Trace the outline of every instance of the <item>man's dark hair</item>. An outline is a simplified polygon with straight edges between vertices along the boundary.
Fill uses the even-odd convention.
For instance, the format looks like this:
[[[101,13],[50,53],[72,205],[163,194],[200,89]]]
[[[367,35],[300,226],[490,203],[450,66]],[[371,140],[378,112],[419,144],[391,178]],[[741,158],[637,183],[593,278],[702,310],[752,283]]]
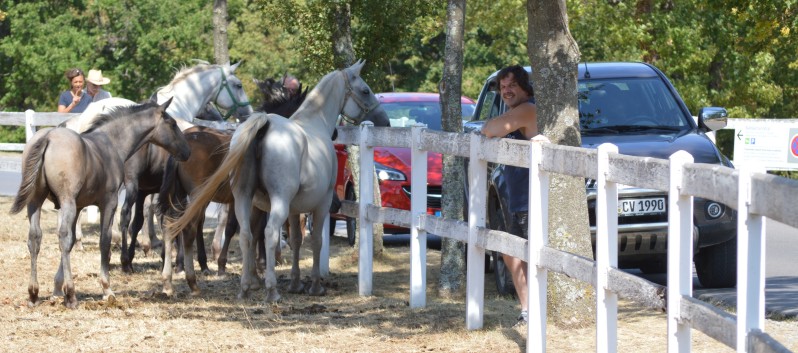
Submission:
[[[497,89],[500,88],[499,85],[500,81],[505,78],[512,74],[515,81],[522,89],[530,95],[530,97],[534,97],[534,90],[530,82],[528,72],[524,68],[519,65],[513,65],[504,68],[500,70],[496,77]]]

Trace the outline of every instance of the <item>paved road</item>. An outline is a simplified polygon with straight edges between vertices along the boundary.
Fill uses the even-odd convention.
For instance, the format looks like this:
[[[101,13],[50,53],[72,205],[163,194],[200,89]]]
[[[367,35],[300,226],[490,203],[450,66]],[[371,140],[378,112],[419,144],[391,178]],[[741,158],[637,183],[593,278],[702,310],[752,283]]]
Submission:
[[[765,303],[766,311],[794,317],[798,317],[798,265],[795,261],[795,257],[798,256],[798,229],[793,228],[775,221],[767,220],[766,254],[766,274]],[[5,167],[12,166],[18,162],[18,158],[0,156],[0,195],[13,196],[17,191],[21,178],[19,172],[10,172]],[[701,287],[694,275],[694,296],[703,300],[721,301],[733,307],[736,302],[736,292],[734,288],[724,289],[706,289]],[[629,271],[665,286],[666,282],[664,275],[644,275],[636,271]],[[345,236],[344,222],[339,222],[336,226],[336,235]],[[209,207],[205,214],[210,218],[216,218],[216,207]]]

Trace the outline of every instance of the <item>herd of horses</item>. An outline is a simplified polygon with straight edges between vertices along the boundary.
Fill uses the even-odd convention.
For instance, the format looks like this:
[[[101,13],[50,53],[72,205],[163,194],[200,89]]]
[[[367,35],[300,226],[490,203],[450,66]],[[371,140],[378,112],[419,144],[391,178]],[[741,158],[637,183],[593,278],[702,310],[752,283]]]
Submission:
[[[192,294],[199,293],[193,266],[194,242],[202,246],[202,227],[205,209],[211,201],[228,205],[227,235],[238,229],[243,264],[239,297],[247,297],[251,291],[265,287],[267,301],[279,301],[275,271],[275,254],[283,224],[289,223],[289,239],[293,252],[290,292],[306,292],[312,295],[324,295],[319,266],[322,227],[313,227],[309,236],[313,252],[312,285],[305,290],[300,280],[299,251],[303,239],[299,218],[300,214],[309,214],[316,219],[327,219],[334,200],[333,191],[337,167],[333,139],[339,118],[357,124],[367,120],[378,126],[389,126],[389,121],[373,92],[359,75],[365,62],[359,61],[351,66],[325,75],[311,91],[290,92],[273,79],[257,83],[265,98],[260,110],[253,111],[241,82],[234,73],[238,65],[212,65],[205,63],[181,70],[168,85],[160,89],[145,103],[113,98],[94,103],[82,114],[57,127],[39,130],[28,142],[23,152],[22,181],[10,211],[15,214],[26,208],[29,221],[28,246],[31,256],[31,271],[28,291],[30,307],[39,301],[37,260],[42,238],[40,223],[41,209],[45,200],[50,200],[58,210],[57,232],[61,254],[59,267],[54,279],[53,296],[63,296],[65,307],[76,308],[78,303],[70,264],[70,253],[77,240],[78,215],[84,207],[94,205],[100,208],[101,285],[105,301],[115,296],[110,285],[111,229],[121,189],[126,191],[120,217],[122,239],[120,261],[124,272],[131,272],[137,235],[143,224],[146,198],[156,194],[163,232],[163,293],[172,296],[172,247],[176,239],[182,238],[183,265]],[[194,125],[193,119],[205,115],[218,120],[222,115],[219,110],[225,111],[224,119],[235,116],[241,123],[234,131]],[[264,234],[265,278],[261,281],[255,268],[255,231]],[[214,253],[226,262],[226,250],[231,237],[226,235],[223,246],[214,238]],[[129,220],[135,206],[135,217]]]

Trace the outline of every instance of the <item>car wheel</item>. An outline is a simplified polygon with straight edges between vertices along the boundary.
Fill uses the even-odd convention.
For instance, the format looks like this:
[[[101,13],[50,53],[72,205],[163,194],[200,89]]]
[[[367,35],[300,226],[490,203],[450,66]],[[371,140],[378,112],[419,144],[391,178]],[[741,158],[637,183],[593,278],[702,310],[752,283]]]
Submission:
[[[346,229],[348,241],[350,246],[354,246],[356,241],[356,220],[352,217],[346,217],[345,221],[346,223]],[[353,188],[347,188],[345,195],[345,200],[350,201],[357,202]]]
[[[706,288],[730,288],[736,286],[737,272],[737,240],[735,238],[726,242],[701,249],[694,259],[697,276],[702,286]]]

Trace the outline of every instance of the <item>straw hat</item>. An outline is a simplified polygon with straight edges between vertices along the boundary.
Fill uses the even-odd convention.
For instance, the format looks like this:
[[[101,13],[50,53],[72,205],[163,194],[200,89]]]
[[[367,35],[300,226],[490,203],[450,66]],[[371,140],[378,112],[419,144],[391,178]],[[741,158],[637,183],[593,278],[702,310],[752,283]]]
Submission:
[[[90,70],[86,79],[87,81],[92,83],[96,85],[104,85],[110,83],[110,79],[102,76],[102,71],[100,70]]]

